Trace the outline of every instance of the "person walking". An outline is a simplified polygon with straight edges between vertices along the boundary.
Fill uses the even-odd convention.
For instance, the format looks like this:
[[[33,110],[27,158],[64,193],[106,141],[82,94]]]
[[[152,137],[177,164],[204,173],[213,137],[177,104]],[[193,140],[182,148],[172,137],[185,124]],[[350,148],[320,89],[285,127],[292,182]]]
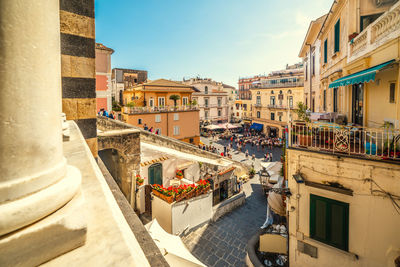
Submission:
[[[248,159],[249,153],[247,149],[245,153],[246,159]]]
[[[270,159],[269,157],[271,163],[273,160],[273,156],[272,152],[268,153],[270,154]]]

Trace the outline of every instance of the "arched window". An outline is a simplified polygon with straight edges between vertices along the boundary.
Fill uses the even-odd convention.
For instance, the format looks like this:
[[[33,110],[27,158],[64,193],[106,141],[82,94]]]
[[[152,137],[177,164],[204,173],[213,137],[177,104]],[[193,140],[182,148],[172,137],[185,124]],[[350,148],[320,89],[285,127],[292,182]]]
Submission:
[[[283,93],[281,89],[279,93],[280,94],[282,94]]]
[[[274,94],[274,91],[272,89],[271,94]]]
[[[292,94],[292,91],[290,90],[288,90],[288,94]]]
[[[257,91],[257,95],[261,94],[260,93],[260,91]]]
[[[257,111],[257,118],[260,118],[260,111]]]

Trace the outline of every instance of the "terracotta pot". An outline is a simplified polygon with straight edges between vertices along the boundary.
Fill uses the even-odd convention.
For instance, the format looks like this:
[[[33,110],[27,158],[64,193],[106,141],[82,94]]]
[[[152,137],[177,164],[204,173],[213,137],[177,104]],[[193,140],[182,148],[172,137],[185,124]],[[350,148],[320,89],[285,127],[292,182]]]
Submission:
[[[181,179],[183,178],[183,175],[176,175],[176,178]]]
[[[172,203],[173,201],[173,196],[168,196],[161,194],[160,193],[160,197],[168,203]]]

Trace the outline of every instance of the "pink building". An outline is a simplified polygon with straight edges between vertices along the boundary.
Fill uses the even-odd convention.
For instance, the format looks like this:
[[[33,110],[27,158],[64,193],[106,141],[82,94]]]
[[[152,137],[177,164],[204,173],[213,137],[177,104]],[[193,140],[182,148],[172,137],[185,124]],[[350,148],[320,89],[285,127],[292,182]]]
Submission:
[[[97,113],[102,109],[109,111],[111,111],[112,107],[112,99],[111,95],[112,91],[111,84],[111,54],[115,51],[112,49],[107,47],[100,43],[96,43],[96,59],[95,57],[96,65],[96,91]]]

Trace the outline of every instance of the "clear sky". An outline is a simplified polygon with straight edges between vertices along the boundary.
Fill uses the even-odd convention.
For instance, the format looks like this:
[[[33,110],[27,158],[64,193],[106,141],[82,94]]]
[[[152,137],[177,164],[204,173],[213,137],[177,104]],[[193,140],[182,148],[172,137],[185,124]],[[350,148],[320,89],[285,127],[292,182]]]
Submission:
[[[139,69],[148,70],[149,79],[165,78],[175,80],[197,76],[211,78],[237,87],[238,77],[268,73],[299,61],[298,54],[310,22],[328,12],[333,0],[95,0],[96,32],[96,41],[116,50],[112,57],[112,67]]]

